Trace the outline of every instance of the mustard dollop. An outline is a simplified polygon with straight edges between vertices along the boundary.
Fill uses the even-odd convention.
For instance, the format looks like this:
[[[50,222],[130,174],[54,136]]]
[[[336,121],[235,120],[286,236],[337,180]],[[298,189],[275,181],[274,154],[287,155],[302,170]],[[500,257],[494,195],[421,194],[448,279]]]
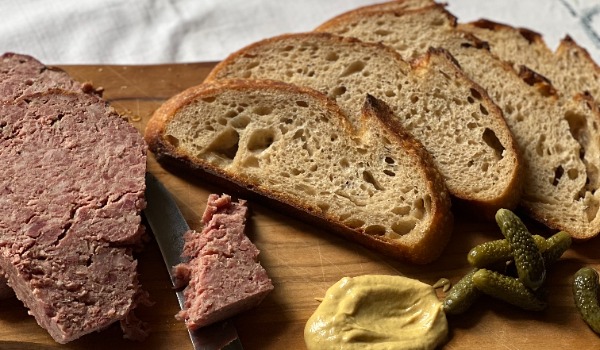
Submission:
[[[400,276],[374,275],[366,275],[355,277],[345,277],[329,288],[322,302],[306,324],[304,332],[305,343],[309,350],[336,349],[396,350],[405,349],[434,349],[446,340],[448,329],[447,321],[440,302],[431,286],[416,280]]]

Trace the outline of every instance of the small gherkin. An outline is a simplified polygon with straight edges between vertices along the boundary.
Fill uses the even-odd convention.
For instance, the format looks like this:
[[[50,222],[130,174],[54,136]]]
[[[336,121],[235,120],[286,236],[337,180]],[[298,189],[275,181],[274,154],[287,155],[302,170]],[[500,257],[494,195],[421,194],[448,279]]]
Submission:
[[[519,279],[525,286],[534,290],[538,289],[544,282],[546,272],[542,255],[531,234],[520,219],[512,212],[506,209],[500,209],[496,214],[496,220],[499,227],[509,243],[513,256]]]
[[[485,269],[480,269],[472,276],[472,280],[477,289],[488,295],[505,301],[511,304],[526,310],[539,311],[544,310],[547,304],[538,294],[525,286],[520,280],[501,274],[497,272]]]
[[[485,268],[500,262],[506,262],[514,257],[507,239],[499,239],[501,240],[496,240],[485,242],[474,247],[469,252],[467,258],[471,266],[481,268]],[[543,236],[535,235],[533,237],[541,253],[546,250],[546,240]]]
[[[558,260],[567,249],[571,246],[572,240],[571,236],[565,231],[561,231],[546,239],[546,250],[542,252],[546,267]]]
[[[598,279],[598,275],[595,270],[589,267],[584,267],[577,271],[574,278],[573,289],[574,301],[582,317],[594,332],[600,334],[600,307],[598,301],[598,290],[599,284]]]
[[[501,239],[482,243],[472,248],[469,252],[467,258],[471,266],[479,268],[487,268],[495,264],[508,261],[513,259],[513,254],[507,239]],[[571,236],[563,230],[546,239],[539,235],[533,235],[533,238],[544,260],[545,267],[547,267],[559,259],[566,250],[571,246],[572,240]]]
[[[458,282],[452,287],[446,296],[443,301],[443,308],[446,313],[451,314],[460,314],[466,311],[478,298],[481,293],[473,283],[472,276],[479,270],[475,268],[468,273]]]

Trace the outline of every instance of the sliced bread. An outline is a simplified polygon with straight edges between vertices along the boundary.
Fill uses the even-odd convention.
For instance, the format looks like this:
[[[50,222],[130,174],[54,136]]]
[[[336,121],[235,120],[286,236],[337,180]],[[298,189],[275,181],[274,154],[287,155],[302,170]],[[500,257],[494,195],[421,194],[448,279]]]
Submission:
[[[416,263],[427,263],[438,257],[449,239],[452,229],[449,194],[429,155],[422,146],[399,126],[384,103],[369,96],[364,104],[361,127],[357,132],[336,104],[324,95],[314,90],[271,81],[243,80],[199,85],[173,97],[157,110],[147,125],[145,138],[160,161],[174,160],[212,178],[251,191],[244,195],[258,194],[272,204],[291,211],[301,217],[316,222],[374,249]]]
[[[500,207],[514,207],[519,199],[522,180],[520,161],[514,141],[498,107],[490,100],[485,91],[466,77],[449,54],[442,50],[432,50],[411,65],[403,60],[394,50],[384,46],[322,33],[303,33],[275,37],[255,43],[233,54],[216,66],[205,81],[236,78],[272,79],[316,89],[334,99],[357,126],[365,94],[371,94],[387,103],[406,130],[419,140],[431,154],[436,165],[444,177],[449,191],[455,196],[474,205],[478,210],[493,215]]]
[[[540,34],[524,28],[518,28],[486,20],[480,20],[475,22],[458,25],[459,29],[471,33],[490,44],[490,50],[501,59],[513,63],[516,67],[524,65],[548,78],[559,91],[570,97],[580,93],[589,92],[596,101],[600,101],[600,68],[585,49],[580,46],[568,36],[560,42],[559,48],[554,52],[548,47]]]
[[[600,164],[597,154],[600,137],[599,129],[600,118],[594,106],[583,95],[573,99],[561,98],[551,84],[540,75],[523,66],[518,74],[510,64],[500,60],[487,50],[487,44],[475,38],[472,34],[456,29],[456,19],[441,6],[436,5],[418,10],[401,12],[393,11],[376,11],[372,6],[363,11],[352,11],[320,26],[318,30],[354,37],[371,42],[380,42],[396,49],[405,57],[414,57],[426,51],[429,46],[446,48],[451,52],[467,75],[486,89],[489,95],[502,109],[506,120],[524,156],[526,172],[524,191],[521,204],[534,217],[550,227],[567,231],[575,238],[584,239],[590,238],[600,233],[600,216],[598,210],[600,195],[596,178]]]

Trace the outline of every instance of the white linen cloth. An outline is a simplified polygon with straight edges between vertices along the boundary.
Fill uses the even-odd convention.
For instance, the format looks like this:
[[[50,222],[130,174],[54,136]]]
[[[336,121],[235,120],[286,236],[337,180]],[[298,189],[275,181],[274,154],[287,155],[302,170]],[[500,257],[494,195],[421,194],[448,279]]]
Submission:
[[[83,0],[1,0],[0,5],[0,53],[10,51],[32,55],[47,64],[143,64],[216,61],[223,59],[232,52],[255,41],[284,33],[309,31],[333,16],[359,6],[381,2],[376,0],[105,0],[101,1]],[[568,34],[589,51],[596,60],[600,62],[600,0],[447,0],[449,10],[463,22],[483,18],[531,29],[543,34],[548,44],[554,49],[561,38]]]

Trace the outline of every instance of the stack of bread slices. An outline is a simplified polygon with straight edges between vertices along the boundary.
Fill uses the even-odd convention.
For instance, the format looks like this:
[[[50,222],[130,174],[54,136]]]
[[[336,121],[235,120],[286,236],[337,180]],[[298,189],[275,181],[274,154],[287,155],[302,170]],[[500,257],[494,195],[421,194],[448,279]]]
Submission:
[[[311,32],[273,37],[242,48],[216,66],[204,83],[176,95],[155,112],[146,129],[146,141],[159,160],[183,164],[208,178],[238,188],[379,251],[415,263],[429,263],[440,255],[453,232],[450,202],[462,205],[476,214],[491,217],[499,208],[520,208],[549,227],[568,231],[574,238],[587,239],[600,233],[598,174],[600,163],[599,114],[595,99],[598,67],[584,50],[568,39],[560,52],[549,51],[538,34],[487,22],[460,25],[444,7],[431,0],[400,0],[356,9],[332,19]],[[574,67],[575,73],[564,74],[564,66]]]

